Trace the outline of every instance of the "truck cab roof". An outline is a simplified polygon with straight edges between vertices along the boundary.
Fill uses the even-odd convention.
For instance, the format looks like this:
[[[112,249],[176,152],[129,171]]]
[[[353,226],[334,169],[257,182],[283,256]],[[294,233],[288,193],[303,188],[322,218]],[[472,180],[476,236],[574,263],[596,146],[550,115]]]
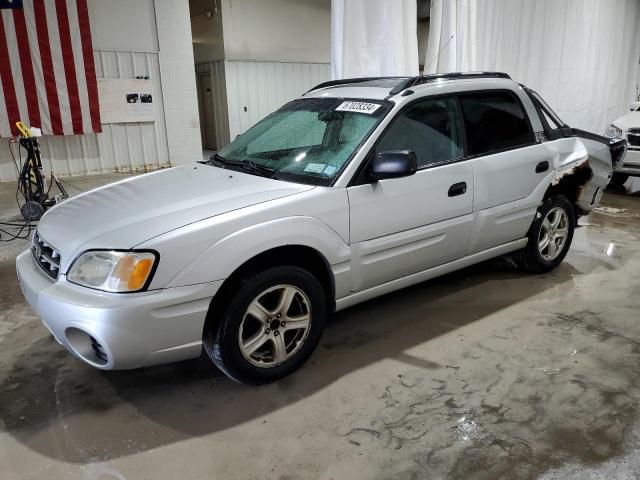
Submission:
[[[500,88],[515,89],[520,87],[508,74],[501,72],[456,72],[447,74],[421,75],[413,77],[370,77],[335,80],[319,84],[303,95],[308,98],[328,97],[341,98],[356,98],[380,100],[393,99],[393,97],[410,95],[409,91],[424,95],[427,91],[434,94],[458,91],[475,90],[485,88]]]

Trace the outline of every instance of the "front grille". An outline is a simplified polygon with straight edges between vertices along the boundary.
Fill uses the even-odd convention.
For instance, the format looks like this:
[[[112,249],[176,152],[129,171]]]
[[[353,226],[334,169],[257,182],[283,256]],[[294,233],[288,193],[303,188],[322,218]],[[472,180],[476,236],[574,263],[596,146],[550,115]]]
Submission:
[[[627,134],[629,147],[633,147],[640,148],[640,129],[630,129]]]
[[[102,346],[93,336],[90,336],[91,344],[93,350],[97,358],[101,361],[105,363],[107,363],[107,359],[108,359],[107,355]]]
[[[37,232],[34,235],[31,249],[34,259],[47,275],[54,279],[58,278],[60,267],[60,253],[52,246],[42,239]]]

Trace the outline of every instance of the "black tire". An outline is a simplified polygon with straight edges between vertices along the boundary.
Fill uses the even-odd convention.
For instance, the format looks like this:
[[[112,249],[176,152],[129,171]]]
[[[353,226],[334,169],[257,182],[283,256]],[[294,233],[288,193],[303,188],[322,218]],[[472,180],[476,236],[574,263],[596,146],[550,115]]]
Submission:
[[[537,274],[551,271],[559,265],[564,259],[571,245],[576,223],[576,216],[574,208],[570,201],[563,195],[555,195],[545,201],[539,209],[527,235],[529,241],[525,248],[512,255],[516,264],[528,272]],[[566,238],[558,254],[551,260],[544,259],[539,247],[539,242],[543,228],[543,222],[552,210],[557,208],[561,209],[567,214],[567,233]]]
[[[619,186],[620,187],[624,186],[624,185],[629,178],[629,174],[619,173],[613,173],[610,183],[615,186]]]
[[[255,385],[268,383],[289,375],[305,363],[317,346],[322,334],[328,313],[328,304],[325,291],[319,282],[310,272],[296,266],[278,266],[254,274],[243,281],[233,297],[229,302],[219,318],[219,322],[208,322],[205,326],[203,341],[205,350],[216,366],[232,379],[242,384]],[[279,285],[289,285],[304,292],[310,305],[311,320],[306,336],[298,348],[296,353],[282,363],[272,366],[256,366],[247,359],[240,348],[240,329],[250,304],[265,291]],[[282,332],[282,339],[286,338]]]

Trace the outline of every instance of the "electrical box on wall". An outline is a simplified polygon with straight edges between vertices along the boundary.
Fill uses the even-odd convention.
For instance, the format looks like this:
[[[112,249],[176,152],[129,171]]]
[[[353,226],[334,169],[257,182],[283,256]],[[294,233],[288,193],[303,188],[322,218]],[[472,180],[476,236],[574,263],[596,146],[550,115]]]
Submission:
[[[128,123],[155,122],[155,111],[152,82],[147,78],[138,78],[136,79],[97,79],[101,119],[103,124],[118,123]]]

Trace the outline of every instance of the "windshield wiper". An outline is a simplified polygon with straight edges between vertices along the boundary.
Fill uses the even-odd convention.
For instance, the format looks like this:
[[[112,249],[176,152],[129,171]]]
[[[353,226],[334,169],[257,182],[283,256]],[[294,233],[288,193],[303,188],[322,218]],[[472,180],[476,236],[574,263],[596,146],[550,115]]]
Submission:
[[[210,157],[210,162],[215,162],[227,167],[238,167],[246,171],[249,171],[270,178],[276,178],[276,170],[266,166],[253,162],[249,160],[243,161],[232,160],[226,159],[217,153],[216,153]]]
[[[269,178],[276,178],[276,170],[272,168],[247,160],[248,161],[237,162],[237,164],[246,170],[255,172],[263,175]]]
[[[226,164],[227,160],[216,152],[214,152],[214,154],[210,156],[208,161],[204,162],[205,163],[211,165],[215,163],[219,163],[223,165]]]

